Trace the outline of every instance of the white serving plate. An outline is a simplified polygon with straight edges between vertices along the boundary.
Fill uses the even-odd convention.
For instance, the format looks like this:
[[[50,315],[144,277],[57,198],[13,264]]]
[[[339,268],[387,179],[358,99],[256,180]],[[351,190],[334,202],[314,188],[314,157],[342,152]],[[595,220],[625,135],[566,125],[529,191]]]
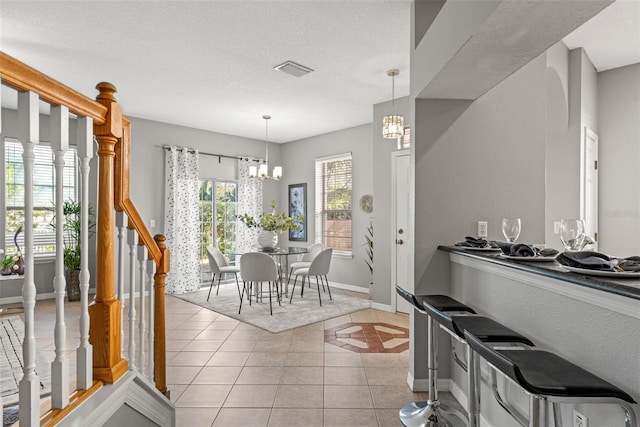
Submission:
[[[571,272],[587,275],[594,276],[606,277],[615,278],[640,278],[640,272],[630,272],[624,271],[620,272],[616,271],[607,271],[587,269],[581,268],[573,267],[562,265],[562,269],[563,268]]]
[[[548,257],[540,256],[517,256],[502,254],[501,253],[499,257],[512,260],[524,261],[529,262],[552,262],[556,260],[555,256]]]
[[[500,248],[486,247],[481,247],[483,248],[478,247],[474,247],[458,246],[461,248],[465,250],[475,251],[482,252],[498,252],[502,250]]]

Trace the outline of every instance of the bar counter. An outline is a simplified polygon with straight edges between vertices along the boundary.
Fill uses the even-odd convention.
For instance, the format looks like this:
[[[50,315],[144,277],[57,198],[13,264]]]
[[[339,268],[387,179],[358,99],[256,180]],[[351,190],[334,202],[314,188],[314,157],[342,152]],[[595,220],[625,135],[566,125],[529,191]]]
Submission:
[[[500,252],[486,252],[467,250],[463,247],[459,246],[450,246],[442,245],[437,248],[444,251],[483,260],[489,262],[512,268],[537,274],[551,278],[560,280],[630,298],[640,300],[640,278],[612,278],[597,276],[584,275],[567,271],[556,261],[550,262],[531,262],[516,260],[511,260],[499,256]]]
[[[551,351],[616,385],[640,401],[640,280],[635,278],[615,278],[587,276],[566,271],[556,262],[529,262],[510,260],[499,256],[499,252],[478,252],[454,246],[444,245],[438,247],[440,253],[449,255],[449,292],[452,297],[474,308],[478,313],[492,318],[531,339],[539,349]],[[614,405],[605,407],[594,405],[580,408],[589,418],[589,425],[625,425],[620,422],[621,410]],[[485,383],[483,387],[483,412],[487,417],[488,425],[496,426],[513,425],[513,420],[504,415],[493,399]],[[455,364],[451,364],[450,390],[459,402],[466,401],[465,375]],[[570,410],[562,414],[566,425],[571,425]],[[509,389],[506,393],[518,402],[519,392]],[[640,412],[636,406],[636,415]]]

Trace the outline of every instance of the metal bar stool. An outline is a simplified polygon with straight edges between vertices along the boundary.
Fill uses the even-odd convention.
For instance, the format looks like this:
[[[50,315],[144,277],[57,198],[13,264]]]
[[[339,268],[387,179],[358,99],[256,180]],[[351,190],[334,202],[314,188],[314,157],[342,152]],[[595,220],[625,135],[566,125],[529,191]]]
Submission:
[[[473,309],[445,295],[439,295],[415,296],[411,293],[396,285],[396,290],[398,294],[412,304],[417,311],[428,316],[428,332],[427,336],[429,385],[428,402],[412,402],[401,408],[399,412],[399,417],[403,425],[407,427],[418,427],[422,426],[437,427],[462,426],[466,424],[464,415],[456,410],[448,408],[439,402],[437,384],[437,338],[437,325],[423,308],[423,302],[427,302],[432,306],[438,307],[441,311],[475,314]]]
[[[495,344],[499,343],[518,344],[533,348],[534,344],[529,339],[494,320],[483,316],[475,315],[451,315],[430,304],[426,299],[423,303],[423,307],[427,314],[458,342],[466,346],[467,366],[462,366],[467,372],[467,391],[468,395],[467,404],[468,426],[475,427],[479,425],[478,409],[479,405],[475,384],[479,384],[479,373],[476,360],[471,349],[467,344],[464,335],[466,329],[476,334],[483,342]],[[511,413],[516,411],[513,407],[506,403],[502,402],[504,408]]]
[[[615,403],[621,406],[625,414],[625,427],[637,427],[637,422],[632,405],[636,403],[630,395],[615,386],[570,362],[550,352],[538,350],[516,350],[491,348],[479,337],[467,329],[464,333],[467,342],[473,351],[488,362],[491,369],[501,373],[525,391],[529,396],[529,417],[526,426],[533,427],[542,427],[547,425],[547,402],[558,403]]]

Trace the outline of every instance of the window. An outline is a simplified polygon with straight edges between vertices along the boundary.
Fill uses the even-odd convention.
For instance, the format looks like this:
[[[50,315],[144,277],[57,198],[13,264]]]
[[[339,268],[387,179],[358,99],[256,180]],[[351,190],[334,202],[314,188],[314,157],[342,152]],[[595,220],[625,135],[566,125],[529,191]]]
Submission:
[[[234,252],[236,247],[237,185],[237,183],[225,181],[203,180],[200,183],[200,261],[203,281],[210,280],[208,261],[206,250],[207,246],[216,246],[223,254],[230,254]],[[234,256],[227,256],[233,264]]]
[[[351,153],[316,159],[315,220],[315,241],[333,249],[336,254],[346,255],[350,256],[352,252],[352,158]]]
[[[33,187],[33,196],[34,254],[55,253],[55,228],[49,226],[55,214],[55,175],[54,154],[49,145],[39,144],[34,146]],[[13,253],[15,246],[13,239],[16,231],[24,222],[24,168],[22,156],[23,150],[22,144],[16,141],[4,140],[4,149],[5,206],[0,206],[6,210],[4,245],[7,252]],[[77,175],[76,170],[76,149],[69,149],[66,153],[64,158],[63,187],[64,200],[76,200]],[[18,244],[24,250],[24,233],[20,233]]]

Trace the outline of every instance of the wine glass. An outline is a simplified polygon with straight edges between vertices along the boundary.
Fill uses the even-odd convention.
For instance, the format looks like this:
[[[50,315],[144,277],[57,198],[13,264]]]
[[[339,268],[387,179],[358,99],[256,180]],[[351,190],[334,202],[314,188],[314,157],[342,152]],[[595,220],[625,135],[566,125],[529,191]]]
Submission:
[[[521,231],[521,222],[520,218],[504,218],[502,221],[502,232],[506,239],[508,243],[514,243],[519,236]]]
[[[560,223],[560,239],[566,250],[571,251],[576,251],[581,250],[584,244],[585,234],[585,225],[583,219],[562,219]]]

